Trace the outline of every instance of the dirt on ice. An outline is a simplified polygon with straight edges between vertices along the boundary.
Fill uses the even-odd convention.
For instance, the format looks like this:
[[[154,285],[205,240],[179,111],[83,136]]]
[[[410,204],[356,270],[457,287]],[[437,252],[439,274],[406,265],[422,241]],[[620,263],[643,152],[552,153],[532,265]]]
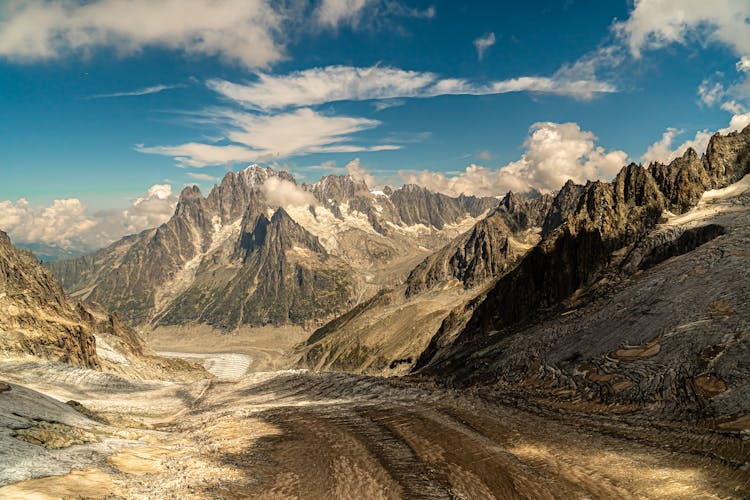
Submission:
[[[0,399],[0,498],[452,498],[746,498],[750,485],[746,434],[691,427],[686,424],[642,422],[624,415],[587,414],[529,406],[523,408],[490,393],[459,393],[424,382],[370,377],[350,374],[291,371],[256,373],[229,380],[216,379],[190,383],[134,382],[76,367],[8,362],[0,364],[0,378],[9,382]],[[59,433],[88,437],[75,442],[55,439],[64,446],[52,448],[20,438],[23,429],[46,428]],[[43,422],[54,422],[65,425],[51,428]]]

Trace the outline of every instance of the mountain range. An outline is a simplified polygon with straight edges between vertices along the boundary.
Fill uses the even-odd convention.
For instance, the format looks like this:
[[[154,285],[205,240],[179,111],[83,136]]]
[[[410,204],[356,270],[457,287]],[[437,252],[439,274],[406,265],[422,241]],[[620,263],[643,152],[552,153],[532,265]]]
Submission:
[[[127,320],[139,326],[205,324],[227,331],[246,325],[318,325],[344,312],[376,293],[383,285],[399,282],[414,264],[473,225],[498,203],[495,198],[451,197],[410,184],[395,190],[371,191],[365,183],[349,175],[324,177],[318,183],[298,185],[290,174],[253,165],[238,173],[230,172],[205,198],[196,186],[183,189],[173,217],[163,225],[123,239],[95,253],[47,264],[72,296],[97,303],[122,315]]]

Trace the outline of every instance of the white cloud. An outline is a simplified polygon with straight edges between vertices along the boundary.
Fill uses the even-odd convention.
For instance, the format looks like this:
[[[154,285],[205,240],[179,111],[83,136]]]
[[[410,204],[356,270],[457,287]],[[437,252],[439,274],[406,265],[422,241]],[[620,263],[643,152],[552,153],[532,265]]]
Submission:
[[[533,188],[546,192],[557,190],[569,179],[579,183],[597,179],[610,179],[627,163],[627,154],[622,151],[607,151],[602,147],[596,145],[596,138],[593,133],[581,130],[576,123],[564,123],[540,122],[532,125],[529,136],[524,143],[525,151],[520,160],[513,162],[494,170],[478,165],[470,165],[463,174],[450,177],[443,174],[429,171],[400,173],[406,182],[420,184],[435,190],[454,195],[462,193],[484,196],[499,196],[508,191],[526,192]]]
[[[636,0],[633,10],[625,21],[614,23],[613,29],[620,41],[634,58],[641,58],[643,51],[660,49],[672,44],[688,45],[696,42],[701,44],[714,43],[728,47],[739,58],[735,69],[744,76],[729,86],[705,80],[697,90],[701,99],[707,105],[723,105],[738,112],[738,101],[750,102],[750,82],[745,74],[750,70],[750,3],[746,0],[717,0],[709,2],[704,0]]]
[[[744,113],[742,114],[736,114],[730,119],[730,123],[728,127],[719,131],[721,133],[725,134],[731,132],[738,131],[742,130],[750,124],[750,113]]]
[[[482,60],[485,52],[496,43],[496,38],[494,32],[491,32],[482,36],[481,36],[474,40],[474,45],[476,49],[477,53],[478,60]]]
[[[660,140],[652,144],[642,156],[641,161],[645,164],[649,164],[653,162],[669,163],[674,159],[681,156],[686,152],[688,148],[693,148],[699,155],[705,152],[709,141],[712,134],[707,131],[698,131],[693,139],[687,140],[680,145],[673,149],[672,145],[675,138],[681,135],[683,131],[674,128],[670,128],[664,132]]]
[[[194,143],[172,146],[136,147],[140,152],[172,156],[183,166],[199,167],[244,162],[268,161],[291,156],[315,153],[347,153],[369,151],[383,151],[401,149],[399,145],[385,144],[362,146],[351,143],[352,135],[379,126],[379,121],[363,118],[343,116],[326,116],[308,108],[301,108],[292,112],[273,115],[259,115],[228,110],[211,110],[211,120],[223,125],[226,138],[234,144],[230,145],[213,145]]]
[[[210,176],[212,175],[201,173],[189,172],[186,174],[190,177],[199,181],[210,182],[215,182],[219,180],[219,178],[215,176]]]
[[[706,104],[708,106],[713,106],[719,103],[724,99],[726,91],[723,85],[718,82],[712,82],[707,78],[702,81],[698,88],[698,94],[702,103]]]
[[[435,9],[432,5],[423,10],[408,7],[395,0],[321,0],[312,16],[318,25],[324,28],[335,29],[344,24],[356,29],[362,25],[369,27],[379,26],[384,27],[387,20],[394,17],[403,17],[429,19],[435,17]],[[395,27],[389,26],[392,32]]]
[[[168,90],[182,87],[182,85],[169,85],[160,84],[151,86],[131,91],[119,92],[93,95],[91,98],[107,98],[116,97],[139,96],[153,94]]]
[[[484,151],[480,151],[477,155],[478,158],[484,161],[490,161],[492,157],[491,153],[487,150],[482,150]]]
[[[136,145],[135,149],[140,152],[150,154],[155,154],[174,157],[175,161],[182,167],[195,167],[199,168],[207,166],[237,163],[252,163],[259,157],[258,153],[242,146],[232,145],[212,145],[192,142],[174,146],[152,146]]]
[[[648,164],[652,162],[668,163],[674,159],[681,156],[686,152],[688,148],[692,148],[700,155],[704,153],[713,134],[706,130],[698,131],[693,138],[687,140],[673,148],[674,139],[681,135],[683,131],[673,128],[669,128],[663,134],[661,139],[651,145],[641,158],[641,160],[644,164]],[[750,125],[750,113],[735,114],[731,119],[728,126],[719,130],[718,133],[725,134],[732,132],[739,131]]]
[[[157,47],[184,52],[189,55],[219,56],[226,61],[250,68],[265,67],[284,58],[283,45],[278,40],[284,18],[283,14],[273,8],[268,0],[102,0],[87,2],[67,0],[32,1],[21,0],[13,2],[3,2],[0,10],[0,56],[22,61],[46,60],[72,55],[86,55],[103,48],[111,48],[121,55],[131,55],[149,47]]]
[[[48,244],[57,244],[63,247],[70,247],[80,239],[81,235],[91,230],[98,223],[85,214],[85,208],[78,199],[67,199],[55,200],[49,207],[34,208],[23,198],[14,203],[9,200],[0,202],[0,227],[9,234],[14,241],[23,242],[40,242]]]
[[[123,230],[113,232],[125,234],[135,233],[145,229],[155,227],[167,221],[173,214],[178,198],[172,191],[172,186],[168,184],[157,184],[149,188],[145,194],[135,199],[132,203],[130,207],[122,212]]]
[[[315,16],[318,23],[326,27],[335,28],[342,23],[346,23],[354,25],[358,22],[363,9],[367,4],[372,2],[372,0],[322,0],[315,12]]]
[[[599,93],[615,92],[615,88],[608,83],[589,79],[572,79],[564,75],[549,77],[527,76],[482,84],[454,78],[441,78],[435,73],[405,70],[391,67],[375,66],[365,68],[346,66],[330,66],[297,71],[285,75],[257,74],[257,81],[246,84],[238,84],[218,79],[209,80],[207,84],[211,89],[248,108],[266,111],[285,108],[311,106],[343,100],[364,100],[430,97],[454,94],[487,95],[522,91],[565,95],[588,99]]]
[[[368,172],[365,168],[360,165],[360,158],[356,158],[344,165],[344,168],[349,175],[354,179],[364,181],[369,188],[373,188],[377,186],[377,181],[375,177]]]
[[[388,99],[384,100],[380,100],[373,103],[373,105],[376,111],[380,111],[391,108],[396,107],[402,106],[406,104],[406,100],[402,99]]]
[[[178,198],[172,194],[171,185],[153,185],[147,192],[133,201],[126,210],[110,210],[90,213],[81,201],[77,198],[54,200],[50,206],[33,206],[23,198],[15,202],[8,200],[0,201],[0,228],[8,233],[15,242],[24,244],[39,243],[56,246],[68,250],[88,251],[104,246],[127,234],[135,233],[158,225],[170,219]]]
[[[750,3],[746,0],[717,0],[709,2],[704,0],[636,0],[634,7],[627,20],[615,24],[614,29],[624,40],[633,56],[640,57],[643,50],[658,49],[674,43],[686,44],[693,36],[711,42],[719,42],[731,48],[737,55],[744,56],[750,54],[750,32],[747,21],[750,17]]]
[[[267,179],[260,188],[268,204],[275,207],[303,206],[316,205],[315,197],[310,193],[306,191],[296,184],[290,181],[274,176]]]

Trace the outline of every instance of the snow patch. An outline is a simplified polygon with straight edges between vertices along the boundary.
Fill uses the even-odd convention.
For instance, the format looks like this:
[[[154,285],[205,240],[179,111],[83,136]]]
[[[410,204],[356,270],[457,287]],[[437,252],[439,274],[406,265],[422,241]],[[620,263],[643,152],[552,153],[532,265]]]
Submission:
[[[349,211],[348,203],[343,203],[339,206],[342,216],[341,220],[325,207],[319,206],[315,208],[315,215],[306,207],[288,207],[287,212],[293,220],[319,239],[324,248],[331,254],[337,255],[339,247],[338,235],[349,230],[360,230],[380,237],[370,223],[366,215],[357,211]]]
[[[212,218],[213,233],[211,237],[211,242],[206,251],[202,251],[203,242],[199,232],[193,228],[195,247],[195,254],[174,276],[171,280],[165,283],[155,291],[155,304],[157,312],[161,311],[173,300],[190,287],[194,280],[198,267],[205,257],[215,251],[224,243],[232,237],[238,237],[241,227],[242,218],[240,218],[229,224],[223,226],[218,215]]]
[[[130,361],[118,352],[100,336],[95,335],[96,343],[96,351],[98,356],[102,359],[118,364],[129,365]]]
[[[723,203],[726,201],[750,191],[750,175],[745,175],[741,180],[722,189],[711,190],[704,192],[699,202],[694,208],[683,214],[675,215],[668,211],[663,212],[667,220],[666,225],[671,226],[675,226],[687,224],[703,220],[721,213],[740,209],[740,207],[734,207],[728,203]]]
[[[704,192],[701,199],[701,202],[710,202],[719,200],[723,200],[738,196],[750,190],[750,175],[745,175],[743,178],[733,184],[721,189],[712,190]]]

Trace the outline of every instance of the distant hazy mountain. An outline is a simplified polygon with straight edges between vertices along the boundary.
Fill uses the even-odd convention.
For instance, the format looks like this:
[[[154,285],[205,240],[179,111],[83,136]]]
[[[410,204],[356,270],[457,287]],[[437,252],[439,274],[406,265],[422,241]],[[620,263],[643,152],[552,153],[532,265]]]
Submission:
[[[42,243],[17,243],[16,245],[18,248],[30,250],[35,254],[40,261],[45,262],[52,262],[57,260],[75,258],[87,252],[80,250],[65,249],[58,246]]]

